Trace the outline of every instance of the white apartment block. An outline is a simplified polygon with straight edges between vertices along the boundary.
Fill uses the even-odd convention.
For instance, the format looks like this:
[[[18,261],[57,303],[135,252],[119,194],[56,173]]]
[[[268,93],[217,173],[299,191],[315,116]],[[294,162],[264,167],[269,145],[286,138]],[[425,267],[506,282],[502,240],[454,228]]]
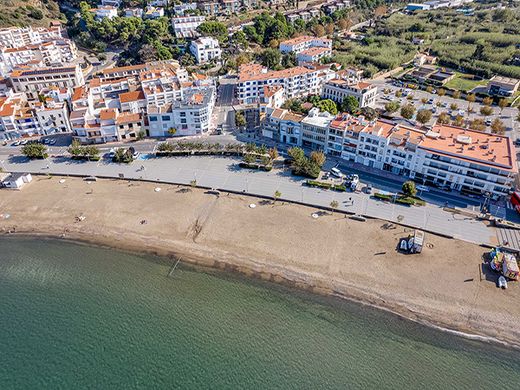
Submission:
[[[262,96],[265,86],[271,86],[278,85],[284,87],[284,99],[306,96],[312,94],[320,94],[322,86],[327,77],[328,70],[314,69],[299,66],[279,71],[269,71],[260,65],[254,64],[249,64],[240,66],[239,73],[239,78],[237,84],[237,96],[240,103],[245,104],[258,103]]]
[[[149,136],[154,137],[161,137],[172,136],[170,130],[175,128],[175,136],[200,135],[209,132],[211,116],[215,102],[216,95],[214,87],[206,87],[204,88],[192,88],[185,92],[182,100],[171,103],[161,107],[153,106],[148,106]]]
[[[361,117],[354,117],[348,114],[341,114],[333,117],[310,111],[309,116],[301,120],[301,145],[321,150],[330,155],[370,167],[412,179],[421,184],[459,191],[466,194],[482,195],[489,191],[495,199],[507,195],[511,189],[518,172],[515,149],[510,138],[446,125],[436,125],[430,130],[423,130],[397,124],[384,120],[368,121]],[[265,123],[268,129],[271,122],[269,118]]]
[[[125,8],[124,10],[125,14],[125,17],[133,17],[142,18],[144,13],[143,9],[139,8]]]
[[[212,61],[220,61],[221,57],[221,51],[218,40],[211,37],[202,37],[191,42],[190,49],[191,52],[195,57],[198,63],[200,64]]]
[[[197,8],[197,4],[196,2],[193,2],[189,3],[185,3],[175,4],[173,8],[176,15],[180,16],[184,16],[187,11],[195,11]]]
[[[305,50],[309,49],[313,47],[323,47],[332,50],[332,40],[325,38],[320,38],[309,36],[301,36],[280,42],[279,46],[279,50],[283,53],[288,53],[293,52],[297,54]]]
[[[359,104],[359,107],[373,107],[375,104],[377,92],[377,86],[361,81],[353,83],[345,79],[333,79],[324,84],[321,96],[325,99],[330,99],[340,104],[347,96],[351,96],[355,97]]]
[[[327,47],[312,47],[302,51],[297,54],[297,59],[299,66],[305,63],[318,62],[322,59],[326,57],[332,57],[332,50]]]
[[[83,74],[80,65],[73,66],[48,67],[40,68],[16,70],[11,73],[10,78],[14,92],[23,92],[31,99],[37,99],[39,91],[50,86],[73,88],[77,86],[81,86],[85,83]]]
[[[198,26],[205,21],[205,16],[181,16],[172,18],[172,24],[174,31],[175,36],[179,38],[194,38],[199,36],[199,33],[197,31]]]
[[[31,45],[37,45],[50,40],[63,39],[63,34],[60,23],[53,23],[51,27],[47,28],[39,27],[41,28],[25,27],[16,27],[0,28],[0,47],[16,48]]]
[[[54,94],[50,91],[42,92],[43,101],[31,102],[27,101],[24,94],[16,94],[10,97],[4,98],[0,98],[0,139],[13,139],[36,135],[45,135],[63,132],[71,132],[71,126],[69,120],[69,113],[66,101],[61,100],[61,90]],[[63,94],[68,97],[68,92],[64,90]]]

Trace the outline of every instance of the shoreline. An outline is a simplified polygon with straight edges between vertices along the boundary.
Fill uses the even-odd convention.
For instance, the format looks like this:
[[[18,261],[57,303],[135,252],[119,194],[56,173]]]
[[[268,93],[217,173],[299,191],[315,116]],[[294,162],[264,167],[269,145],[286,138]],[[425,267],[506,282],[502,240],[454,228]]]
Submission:
[[[275,283],[290,289],[296,289],[312,294],[344,300],[386,312],[408,321],[470,340],[497,345],[498,346],[520,350],[520,343],[512,340],[506,340],[483,334],[479,334],[459,328],[451,327],[449,322],[436,321],[435,319],[428,319],[423,315],[417,313],[406,307],[401,307],[401,311],[385,301],[381,302],[371,301],[361,298],[355,294],[347,294],[343,292],[331,290],[311,284],[302,283],[297,285],[297,281],[278,274],[266,272],[260,272],[226,263],[219,263],[215,266],[211,266],[188,257],[183,256],[181,261],[183,265],[191,268],[198,272],[215,271],[222,274],[241,276],[246,280],[251,278],[265,282]],[[17,232],[4,234],[4,237],[39,239],[68,242],[70,243],[118,251],[134,255],[149,255],[166,260],[170,258],[181,260],[181,255],[174,251],[162,253],[155,251],[144,251],[123,246],[115,246],[96,240],[90,240],[83,237],[66,237],[40,232]],[[403,312],[408,310],[408,315]]]
[[[364,261],[364,252],[376,251],[382,245],[375,240],[366,238],[367,233],[374,235],[386,244],[395,242],[397,234],[384,231],[379,225],[385,221],[356,222],[343,218],[332,220],[329,213],[318,219],[327,225],[316,229],[313,225],[321,222],[309,220],[309,214],[313,209],[305,206],[283,205],[258,206],[253,213],[261,221],[249,220],[248,214],[253,212],[246,207],[252,198],[243,199],[240,195],[215,197],[198,190],[191,190],[166,194],[167,189],[178,190],[176,186],[161,185],[163,194],[142,196],[163,197],[175,205],[167,206],[163,199],[152,207],[135,198],[135,209],[141,211],[139,206],[154,212],[172,206],[179,219],[173,222],[161,221],[150,221],[143,227],[135,226],[121,227],[122,221],[127,222],[130,216],[138,218],[133,210],[114,210],[109,216],[105,215],[107,205],[119,195],[125,200],[129,188],[137,187],[144,194],[153,193],[153,185],[130,186],[125,182],[108,180],[89,185],[78,179],[68,179],[65,188],[89,202],[89,208],[71,198],[60,199],[52,189],[59,178],[38,181],[20,192],[11,192],[8,201],[0,201],[0,213],[9,208],[12,218],[0,221],[0,231],[8,232],[10,226],[16,226],[16,232],[9,235],[58,239],[134,253],[149,254],[163,258],[174,257],[189,265],[227,272],[271,282],[321,295],[352,301],[392,313],[408,320],[467,338],[520,349],[519,337],[520,331],[514,312],[511,318],[494,319],[493,312],[481,312],[495,299],[504,299],[501,291],[494,286],[473,281],[470,292],[458,295],[448,290],[455,287],[464,288],[456,278],[439,291],[431,291],[438,283],[438,272],[460,259],[449,254],[454,251],[467,252],[467,257],[485,250],[474,245],[428,235],[439,252],[445,245],[451,248],[437,255],[418,256],[384,252],[384,256],[366,255],[379,263],[373,272],[357,274],[356,261]],[[332,240],[325,244],[321,243],[340,222],[351,236],[360,233],[360,242],[354,241],[349,245]],[[426,279],[434,283],[423,288],[410,280],[408,273],[419,282]],[[100,196],[93,197],[91,192],[81,194],[85,188],[104,189]],[[86,220],[80,223],[71,222],[72,216],[85,212]],[[489,294],[494,296],[485,303],[477,305],[479,296],[484,297]],[[289,230],[296,230],[276,243],[272,241]],[[42,204],[27,207],[34,195]],[[342,245],[348,249],[348,258],[338,247]],[[118,222],[110,219],[121,213],[125,213]],[[507,292],[515,291],[513,299],[520,297],[515,286]],[[430,265],[430,261],[448,261],[448,265],[442,263]],[[271,218],[280,218],[282,222],[274,224]],[[403,270],[396,262],[406,262]],[[222,216],[232,217],[224,223]],[[317,259],[314,252],[324,254]],[[386,276],[378,279],[378,273]],[[464,265],[463,273],[469,272]],[[187,203],[192,209],[186,210]]]

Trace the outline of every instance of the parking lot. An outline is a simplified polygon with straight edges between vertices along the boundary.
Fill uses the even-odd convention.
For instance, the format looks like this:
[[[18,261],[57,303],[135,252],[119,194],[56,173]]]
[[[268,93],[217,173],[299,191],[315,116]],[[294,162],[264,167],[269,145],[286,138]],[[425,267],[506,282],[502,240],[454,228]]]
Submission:
[[[506,134],[514,140],[520,138],[519,125],[515,119],[518,113],[518,109],[513,107],[507,107],[502,110],[496,105],[491,106],[493,110],[493,114],[488,116],[481,115],[480,110],[483,104],[476,102],[470,104],[472,110],[468,113],[468,101],[461,99],[455,99],[449,96],[440,96],[436,94],[420,90],[413,90],[393,85],[391,80],[375,80],[371,83],[378,85],[378,94],[375,108],[384,109],[385,104],[391,101],[399,101],[401,106],[411,103],[415,106],[416,112],[422,109],[428,109],[433,111],[432,119],[425,125],[431,125],[435,124],[440,113],[445,112],[449,114],[454,120],[457,115],[461,115],[465,120],[470,121],[476,119],[483,119],[486,123],[486,131],[491,131],[490,126],[493,121],[497,118],[503,122],[506,128]],[[395,96],[396,91],[403,90],[403,95],[399,98]],[[411,121],[403,120],[409,124],[416,124],[413,117]],[[398,110],[393,116],[400,117]],[[452,104],[457,106],[452,108]]]

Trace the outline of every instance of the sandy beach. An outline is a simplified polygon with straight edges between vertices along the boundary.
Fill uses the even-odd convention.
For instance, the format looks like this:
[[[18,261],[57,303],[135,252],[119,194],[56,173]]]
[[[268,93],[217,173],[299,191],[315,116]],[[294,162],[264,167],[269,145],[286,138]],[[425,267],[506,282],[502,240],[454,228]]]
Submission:
[[[358,221],[352,220],[339,213],[320,212],[320,218],[312,219],[313,208],[225,193],[219,195],[209,194],[202,190],[169,185],[118,180],[99,180],[92,184],[79,179],[67,178],[64,183],[59,183],[60,177],[35,177],[34,181],[20,191],[0,190],[0,215],[10,214],[8,219],[0,217],[0,231],[4,233],[29,234],[59,237],[128,250],[178,256],[184,262],[237,271],[247,275],[285,283],[317,292],[348,297],[391,310],[406,317],[456,330],[494,338],[518,345],[520,338],[520,291],[517,283],[511,283],[507,291],[496,289],[494,277],[482,265],[485,248],[465,242],[426,234],[427,245],[420,255],[402,255],[395,250],[399,239],[408,235],[411,229],[378,220]]]

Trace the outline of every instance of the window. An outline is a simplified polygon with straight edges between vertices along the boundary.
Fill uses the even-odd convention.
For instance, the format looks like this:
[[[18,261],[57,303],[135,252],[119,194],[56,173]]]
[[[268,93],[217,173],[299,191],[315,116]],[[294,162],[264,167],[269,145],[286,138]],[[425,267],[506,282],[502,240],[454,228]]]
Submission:
[[[164,115],[161,117],[162,121],[169,121],[170,119],[170,117],[165,115]]]
[[[149,118],[150,122],[155,122],[157,121],[157,117],[155,116],[150,116]]]

